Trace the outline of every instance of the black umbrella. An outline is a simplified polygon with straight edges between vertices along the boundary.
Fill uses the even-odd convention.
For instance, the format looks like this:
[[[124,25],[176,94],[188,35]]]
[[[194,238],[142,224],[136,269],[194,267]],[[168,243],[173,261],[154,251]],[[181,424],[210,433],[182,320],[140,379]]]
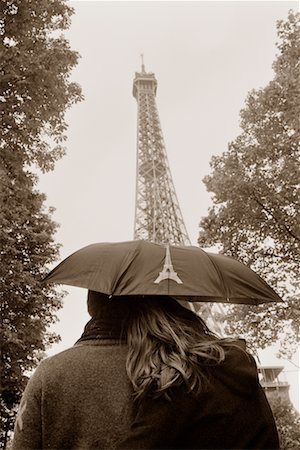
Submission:
[[[127,242],[105,243],[95,243],[80,249],[65,259],[47,275],[44,281],[81,287],[100,292],[113,296],[136,295],[134,296],[167,295],[182,300],[194,302],[216,302],[258,304],[268,302],[278,302],[282,300],[264,280],[247,266],[228,256],[206,252],[195,246],[175,246],[151,243],[143,240],[125,241]]]

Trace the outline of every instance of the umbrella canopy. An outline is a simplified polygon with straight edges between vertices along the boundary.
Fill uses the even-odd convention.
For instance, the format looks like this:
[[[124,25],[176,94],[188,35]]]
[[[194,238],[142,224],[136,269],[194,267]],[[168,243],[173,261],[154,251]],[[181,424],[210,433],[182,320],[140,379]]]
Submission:
[[[44,282],[52,282],[58,284],[63,284],[85,288],[112,296],[129,296],[167,295],[182,300],[196,302],[217,302],[254,304],[282,301],[272,288],[259,276],[248,267],[233,258],[219,254],[208,253],[196,246],[172,246],[152,243],[141,240],[112,243],[96,243],[85,247],[70,255],[57,266],[45,277]]]

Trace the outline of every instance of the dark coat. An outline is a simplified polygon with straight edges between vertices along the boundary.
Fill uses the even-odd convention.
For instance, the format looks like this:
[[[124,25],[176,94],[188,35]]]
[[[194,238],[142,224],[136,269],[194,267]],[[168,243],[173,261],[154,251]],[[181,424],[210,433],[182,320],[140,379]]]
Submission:
[[[279,449],[278,436],[273,416],[263,390],[258,381],[256,364],[253,358],[234,346],[227,356],[226,360],[221,364],[210,367],[211,377],[204,391],[196,398],[186,392],[184,387],[173,388],[170,402],[163,398],[157,399],[149,398],[141,404],[137,412],[129,434],[119,447],[123,449],[263,449]]]
[[[43,361],[30,380],[24,393],[15,427],[13,450],[22,450],[35,448],[46,449],[200,449],[279,449],[278,438],[274,420],[264,393],[258,381],[256,365],[254,359],[238,348],[233,347],[222,364],[209,367],[210,381],[200,395],[195,399],[183,386],[174,388],[170,394],[172,400],[147,398],[138,405],[133,402],[133,391],[125,370],[127,346],[118,339],[105,338],[81,341],[73,347]]]

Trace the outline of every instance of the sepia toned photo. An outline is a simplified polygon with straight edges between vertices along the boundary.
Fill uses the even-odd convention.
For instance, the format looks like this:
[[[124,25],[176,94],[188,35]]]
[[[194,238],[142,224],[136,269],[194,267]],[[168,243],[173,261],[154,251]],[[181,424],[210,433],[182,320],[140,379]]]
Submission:
[[[298,450],[300,446],[299,372],[300,288],[299,140],[300,94],[300,17],[298,1],[134,1],[2,0],[0,7],[0,66],[1,150],[0,154],[1,356],[0,450],[48,449],[113,450],[127,449]]]

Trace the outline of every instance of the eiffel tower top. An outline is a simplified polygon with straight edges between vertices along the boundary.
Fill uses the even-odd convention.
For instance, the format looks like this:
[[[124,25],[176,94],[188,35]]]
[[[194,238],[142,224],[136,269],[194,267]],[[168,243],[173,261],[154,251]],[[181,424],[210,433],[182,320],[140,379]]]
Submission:
[[[142,64],[141,65],[141,72],[135,72],[135,76],[133,84],[133,95],[137,100],[138,93],[141,92],[147,92],[152,91],[156,96],[157,86],[157,81],[153,72],[146,72],[144,62],[143,55],[141,55]]]

